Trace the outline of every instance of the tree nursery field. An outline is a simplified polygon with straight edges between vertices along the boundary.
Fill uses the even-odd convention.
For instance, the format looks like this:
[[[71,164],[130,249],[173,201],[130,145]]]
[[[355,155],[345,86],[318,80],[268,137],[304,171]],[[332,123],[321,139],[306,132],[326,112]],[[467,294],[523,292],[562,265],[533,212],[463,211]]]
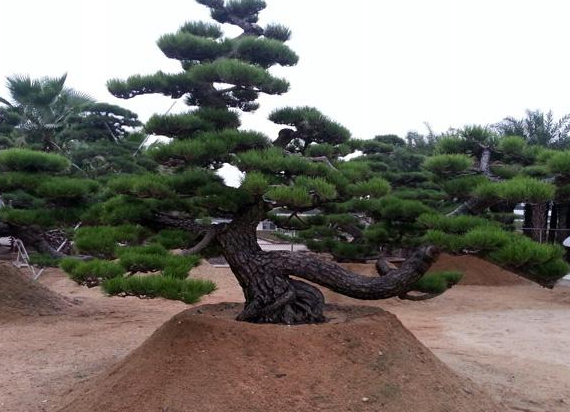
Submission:
[[[67,75],[37,78],[16,74],[6,78],[6,95],[0,98],[0,393],[0,411],[124,412],[200,412],[345,411],[419,412],[568,411],[570,407],[570,334],[569,253],[563,245],[570,237],[570,114],[557,119],[549,112],[527,110],[524,118],[507,117],[492,125],[468,125],[438,133],[355,137],[347,127],[315,108],[302,104],[274,109],[268,117],[276,129],[274,136],[242,127],[244,115],[257,112],[264,98],[287,94],[292,84],[281,75],[302,58],[290,47],[292,31],[281,23],[263,24],[259,17],[269,5],[263,0],[196,0],[210,15],[210,21],[185,21],[177,31],[160,36],[155,45],[179,69],[110,79],[106,88],[114,98],[139,100],[142,95],[161,95],[186,105],[186,112],[155,114],[143,123],[132,110],[98,100],[67,85]]]

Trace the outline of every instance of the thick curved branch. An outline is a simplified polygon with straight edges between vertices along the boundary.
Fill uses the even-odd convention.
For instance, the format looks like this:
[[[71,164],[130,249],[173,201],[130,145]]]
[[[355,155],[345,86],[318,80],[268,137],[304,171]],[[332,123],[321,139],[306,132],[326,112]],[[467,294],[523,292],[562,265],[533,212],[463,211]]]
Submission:
[[[384,276],[388,274],[393,269],[383,257],[379,257],[381,258],[378,258],[375,264],[375,266],[376,270],[379,275],[380,276]]]
[[[199,233],[206,232],[210,227],[210,225],[206,225],[195,221],[195,219],[193,218],[175,213],[164,213],[160,212],[155,214],[153,222],[148,222],[153,226],[160,228],[171,228],[183,230],[194,233]]]
[[[280,130],[279,133],[278,137],[273,143],[274,147],[279,147],[285,149],[291,142],[293,140],[296,138],[296,133],[294,130],[285,128]]]
[[[492,199],[486,199],[475,197],[473,197],[460,205],[446,216],[451,217],[465,215],[476,215],[480,214],[490,207],[497,203],[497,201]]]
[[[211,226],[204,236],[200,242],[191,248],[184,251],[182,255],[190,255],[199,253],[203,250],[208,247],[215,238],[219,231],[220,230],[218,226]]]
[[[379,277],[369,277],[356,274],[341,267],[332,262],[323,261],[302,253],[276,252],[267,252],[273,263],[273,269],[278,273],[288,276],[298,277],[325,287],[333,291],[349,297],[365,300],[371,300],[386,299],[403,295],[412,290],[414,285],[427,271],[439,255],[440,251],[434,246],[427,246],[419,249],[403,263],[401,268],[387,271],[386,275]]]
[[[336,225],[345,232],[349,234],[349,235],[353,237],[353,242],[356,242],[360,240],[364,237],[364,234],[362,230],[355,225],[351,224],[344,224],[340,223]]]

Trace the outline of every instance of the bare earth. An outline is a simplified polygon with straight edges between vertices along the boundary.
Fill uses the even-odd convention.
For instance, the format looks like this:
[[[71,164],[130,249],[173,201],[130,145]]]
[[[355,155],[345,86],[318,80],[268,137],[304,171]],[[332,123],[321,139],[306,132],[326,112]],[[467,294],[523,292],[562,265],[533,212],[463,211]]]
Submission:
[[[506,286],[457,286],[442,297],[432,301],[415,303],[394,300],[375,302],[355,301],[327,292],[327,302],[378,306],[392,313],[445,363],[462,376],[469,378],[513,411],[568,412],[570,408],[570,288],[563,287],[550,291],[531,284],[523,284]],[[41,282],[55,292],[82,303],[57,316],[21,316],[3,321],[0,312],[0,412],[26,412],[55,411],[62,407],[62,401],[75,385],[103,372],[145,341],[159,326],[189,306],[178,302],[105,297],[98,289],[87,289],[77,286],[57,270],[50,270],[41,277]],[[206,304],[242,300],[241,293],[229,269],[217,269],[204,264],[190,274],[195,277],[212,279],[218,286],[218,290],[201,301]]]

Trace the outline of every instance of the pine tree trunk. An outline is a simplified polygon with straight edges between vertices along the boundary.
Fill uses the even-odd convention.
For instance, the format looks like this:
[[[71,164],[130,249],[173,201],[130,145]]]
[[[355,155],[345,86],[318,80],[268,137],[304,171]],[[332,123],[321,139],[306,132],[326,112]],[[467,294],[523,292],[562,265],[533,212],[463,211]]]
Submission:
[[[533,225],[532,221],[533,211],[533,207],[530,203],[526,203],[524,207],[524,217],[523,230],[523,234],[529,237],[532,237],[532,231],[531,229]]]
[[[561,243],[570,235],[570,231],[568,229],[568,215],[570,211],[569,203],[558,203],[557,206],[557,223],[556,242]]]
[[[554,202],[552,202],[550,218],[549,223],[548,242],[551,243],[555,243],[556,239],[556,235],[558,226],[558,204]]]
[[[274,323],[295,324],[318,323],[324,322],[324,296],[316,287],[300,281],[291,279],[288,275],[282,273],[272,267],[281,263],[270,253],[262,251],[257,242],[256,229],[258,222],[264,218],[264,211],[260,208],[253,208],[242,216],[229,224],[217,235],[216,240],[222,248],[222,252],[243,290],[245,297],[245,307],[238,320],[256,323]]]
[[[413,285],[424,275],[439,254],[438,250],[432,246],[420,248],[415,254],[405,261],[400,269],[393,269],[377,277],[362,276],[346,270],[334,263],[321,260],[311,254],[288,252],[263,252],[257,243],[256,228],[259,222],[266,216],[262,206],[253,208],[219,230],[215,238],[239,283],[243,290],[246,302],[245,307],[238,320],[257,323],[300,324],[325,322],[324,309],[325,303],[323,293],[316,287],[297,278],[304,279],[349,297],[372,300],[385,299],[398,296],[403,297],[411,290]]]
[[[532,238],[533,240],[541,243],[546,241],[546,218],[548,211],[548,203],[539,203],[533,205],[532,210]]]
[[[245,299],[245,308],[237,320],[255,323],[293,324],[321,323],[325,321],[324,310],[324,296],[318,288],[299,279],[303,279],[349,297],[366,300],[377,300],[398,297],[405,299],[429,298],[435,297],[428,294],[421,296],[408,294],[414,290],[415,283],[424,275],[439,255],[439,250],[433,246],[421,247],[397,269],[379,270],[379,277],[364,276],[353,273],[332,262],[321,260],[313,255],[301,252],[268,252],[261,250],[257,241],[256,230],[258,223],[266,217],[266,206],[262,203],[243,211],[238,218],[229,223],[207,228],[191,219],[174,215],[160,214],[156,216],[155,223],[164,227],[173,227],[193,232],[197,231],[210,233],[200,243],[208,243],[207,239],[211,239],[221,247],[223,255],[229,264],[244,293]],[[382,264],[376,266],[383,268]]]

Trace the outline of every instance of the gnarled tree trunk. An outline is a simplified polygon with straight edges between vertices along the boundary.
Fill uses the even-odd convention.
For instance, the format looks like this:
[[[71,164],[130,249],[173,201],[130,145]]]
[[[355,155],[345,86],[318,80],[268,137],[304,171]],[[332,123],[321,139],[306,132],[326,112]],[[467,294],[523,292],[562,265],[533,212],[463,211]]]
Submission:
[[[318,288],[301,280],[303,279],[349,297],[366,300],[376,300],[397,297],[416,300],[436,296],[427,294],[418,296],[409,294],[415,284],[427,271],[439,254],[439,250],[433,246],[427,246],[419,249],[397,269],[388,268],[381,260],[377,266],[379,277],[362,276],[346,270],[332,262],[321,260],[311,254],[300,252],[268,252],[261,250],[257,241],[256,230],[258,223],[266,218],[267,211],[266,205],[262,202],[243,211],[239,217],[228,223],[208,227],[197,223],[192,219],[175,215],[161,214],[156,216],[155,224],[164,227],[172,227],[202,233],[203,237],[196,246],[191,249],[192,253],[200,253],[211,241],[219,244],[225,257],[244,292],[245,300],[245,307],[238,320],[256,323],[295,324],[320,323],[325,321],[324,310],[324,296]]]
[[[264,252],[257,243],[256,228],[258,223],[266,214],[260,206],[246,212],[240,217],[216,230],[215,239],[222,248],[225,257],[244,292],[246,301],[244,310],[237,320],[259,323],[303,324],[324,322],[324,296],[318,288],[299,279],[304,279],[349,297],[370,300],[385,299],[398,296],[405,299],[412,287],[426,272],[440,253],[435,247],[425,247],[420,249],[403,264],[401,268],[384,271],[377,277],[361,276],[346,270],[334,263],[321,260],[314,256],[306,253],[280,252]]]

